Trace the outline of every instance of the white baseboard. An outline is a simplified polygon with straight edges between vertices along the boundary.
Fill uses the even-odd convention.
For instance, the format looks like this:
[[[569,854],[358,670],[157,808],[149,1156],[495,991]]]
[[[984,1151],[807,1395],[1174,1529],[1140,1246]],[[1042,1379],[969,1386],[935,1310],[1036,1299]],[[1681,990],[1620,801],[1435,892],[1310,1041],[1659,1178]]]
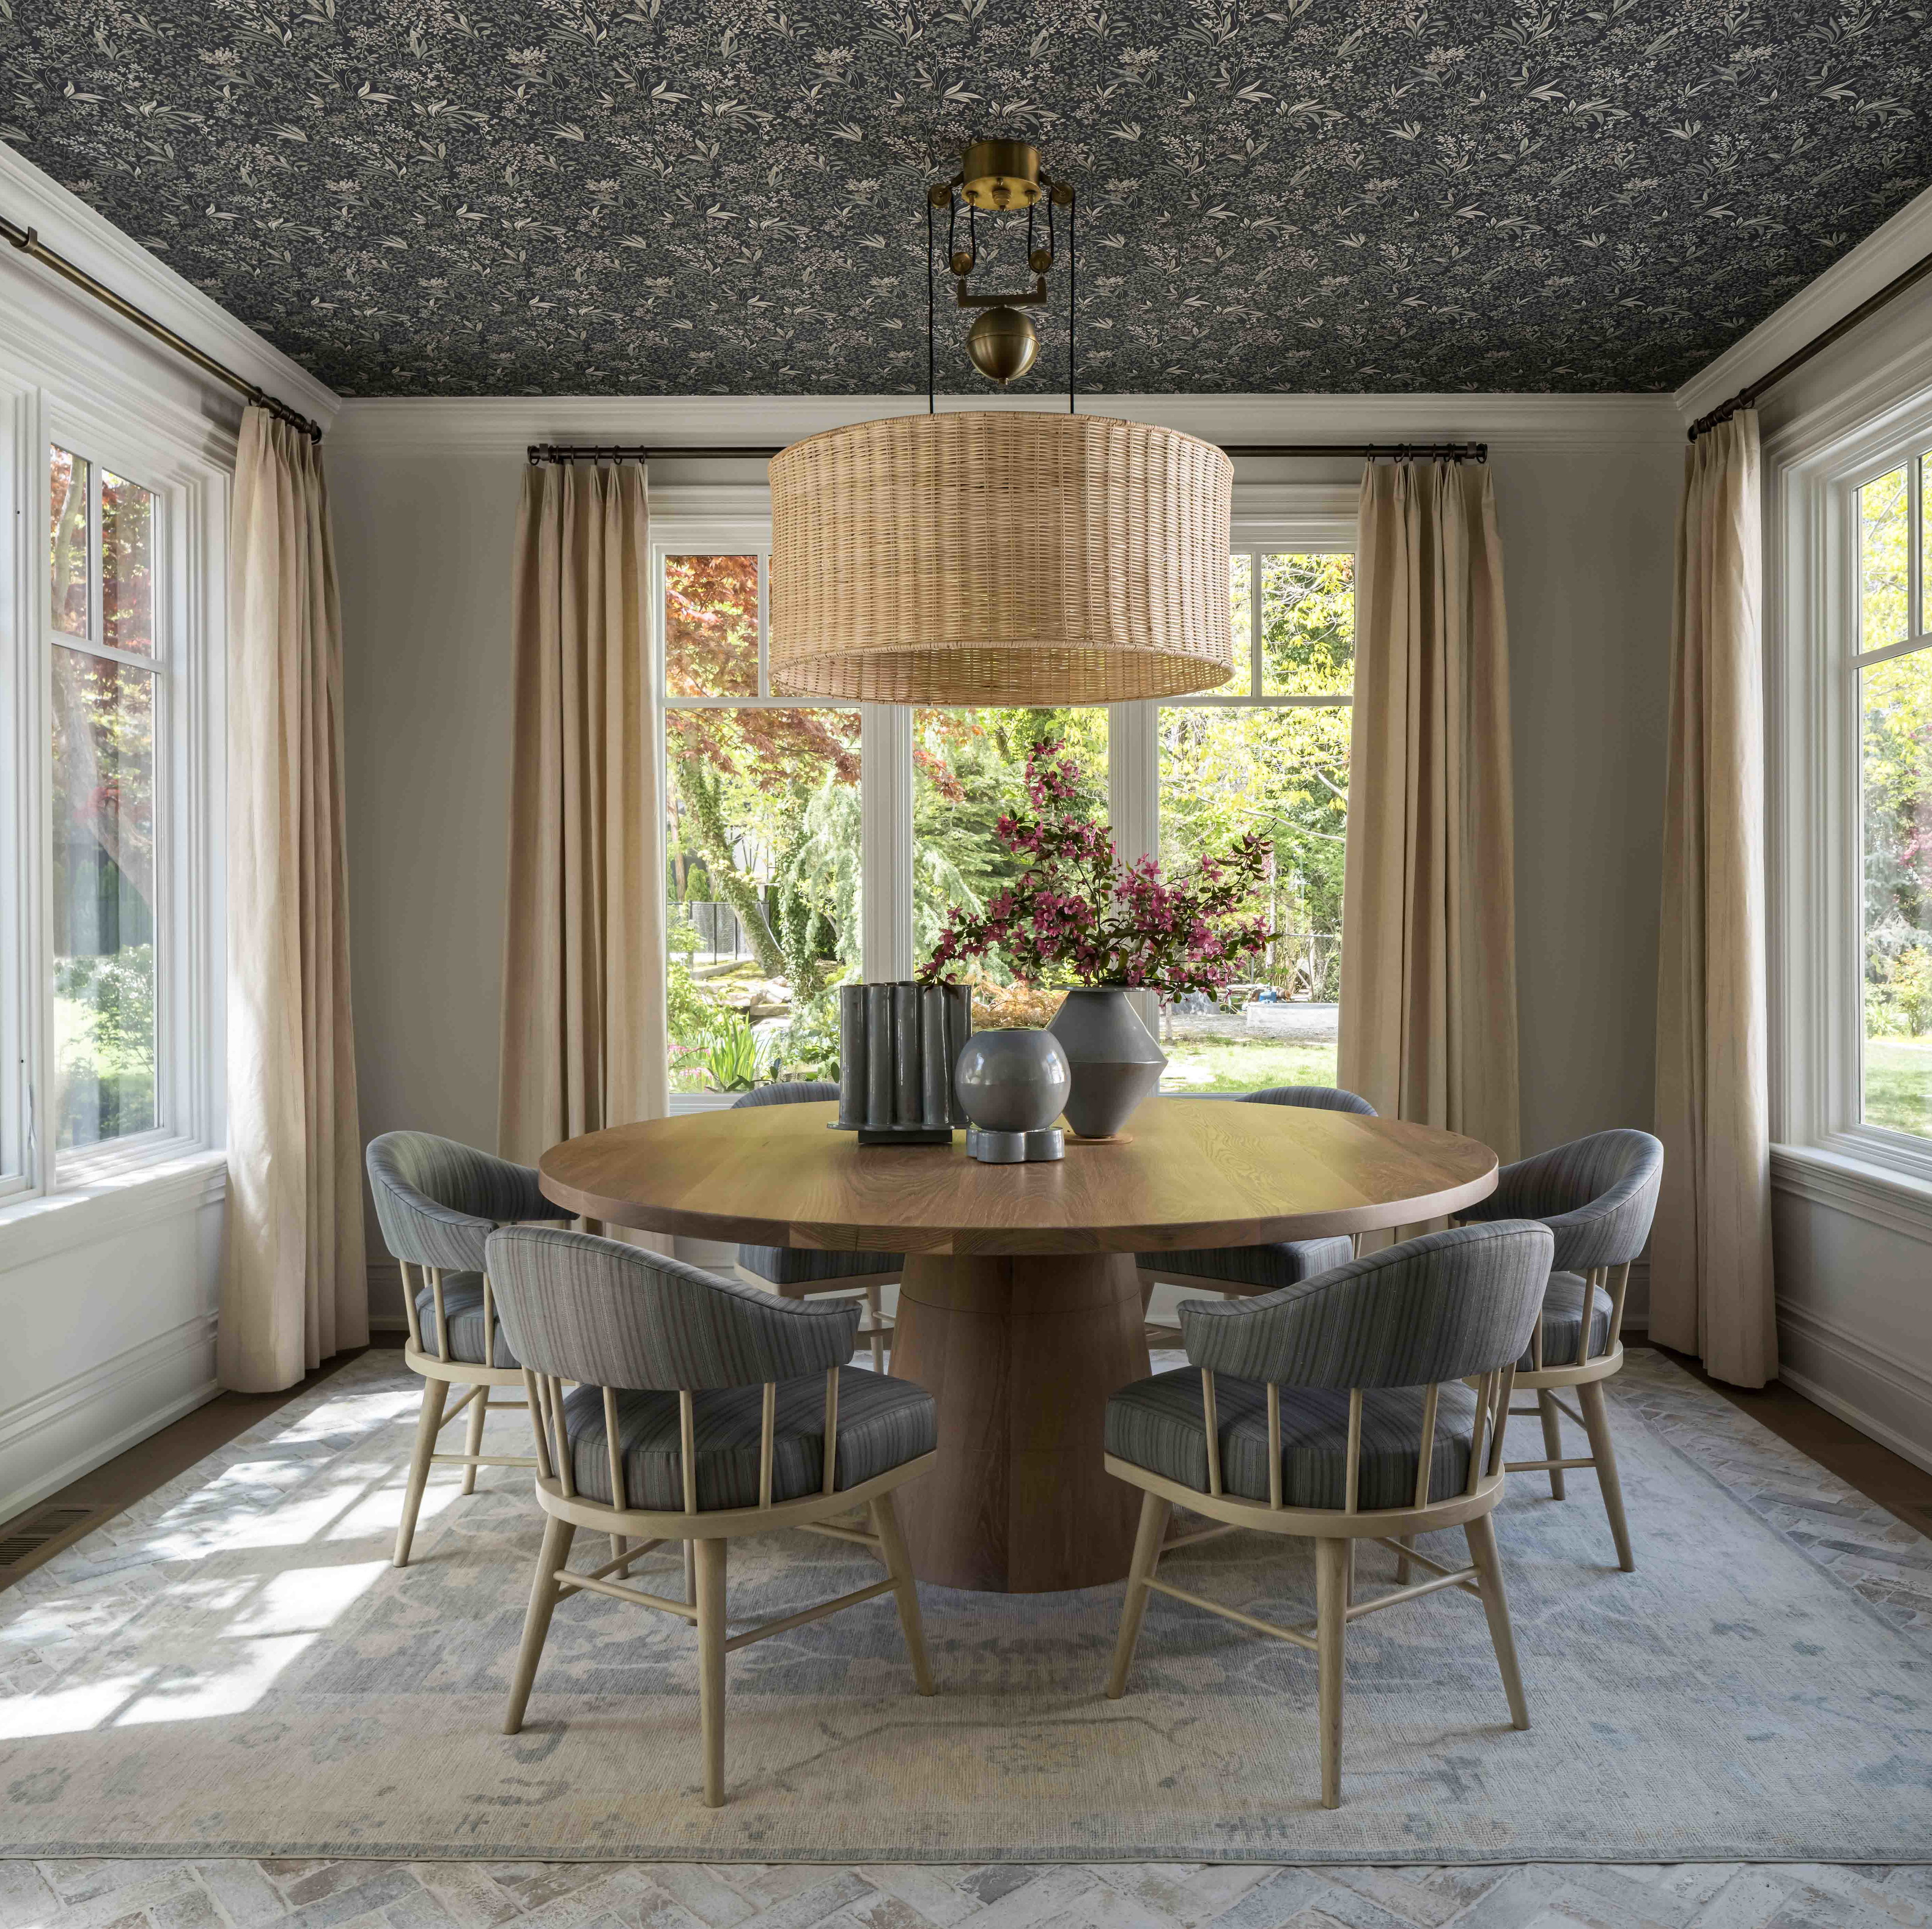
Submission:
[[[0,1490],[0,1519],[9,1518],[132,1447],[215,1397],[220,1389],[214,1373],[214,1316],[201,1314],[160,1335],[130,1347],[10,1409],[0,1419],[0,1481],[8,1481],[9,1465],[26,1445],[64,1423],[100,1408],[147,1379],[175,1370],[176,1380],[183,1368],[194,1376],[188,1385],[136,1414],[104,1439],[94,1439],[58,1463]]]
[[[1784,1304],[1779,1307],[1780,1380],[1813,1402],[1922,1469],[1932,1472],[1932,1376],[1868,1344],[1840,1325],[1795,1306]]]

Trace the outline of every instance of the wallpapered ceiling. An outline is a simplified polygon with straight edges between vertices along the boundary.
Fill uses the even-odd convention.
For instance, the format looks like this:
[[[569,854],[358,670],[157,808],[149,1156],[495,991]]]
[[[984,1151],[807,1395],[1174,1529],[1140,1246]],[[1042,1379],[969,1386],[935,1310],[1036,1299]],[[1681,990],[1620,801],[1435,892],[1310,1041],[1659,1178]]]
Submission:
[[[0,0],[1,136],[344,394],[843,392],[924,387],[923,185],[976,133],[1034,137],[1080,192],[1080,379],[1084,388],[1147,391],[1654,390],[1675,386],[1932,181],[1932,4],[1781,0],[166,0],[147,13],[123,0]],[[970,391],[957,314],[941,282],[941,386]],[[1063,307],[1030,388],[1064,385]]]

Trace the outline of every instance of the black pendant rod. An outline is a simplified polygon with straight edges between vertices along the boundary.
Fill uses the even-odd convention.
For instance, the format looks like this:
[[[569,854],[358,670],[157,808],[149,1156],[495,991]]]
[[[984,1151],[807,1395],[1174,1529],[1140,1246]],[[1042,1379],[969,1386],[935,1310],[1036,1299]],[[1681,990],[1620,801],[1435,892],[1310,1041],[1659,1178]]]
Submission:
[[[200,349],[149,314],[109,288],[80,267],[40,241],[36,231],[0,216],[0,235],[20,252],[44,265],[122,318],[140,328],[201,369],[319,443],[323,433],[320,426]]]
[[[1693,423],[1688,433],[1691,441],[1730,418],[1740,410],[1754,406],[1762,395],[1910,289],[1932,274],[1932,254],[1928,255],[1794,352],[1766,374]]]
[[[1388,445],[1340,444],[1221,445],[1223,452],[1233,459],[1341,459],[1486,462],[1488,445],[1482,442],[1417,442]],[[769,460],[782,453],[782,445],[608,445],[544,443],[527,445],[526,455],[530,464],[587,461],[599,463],[704,459]]]

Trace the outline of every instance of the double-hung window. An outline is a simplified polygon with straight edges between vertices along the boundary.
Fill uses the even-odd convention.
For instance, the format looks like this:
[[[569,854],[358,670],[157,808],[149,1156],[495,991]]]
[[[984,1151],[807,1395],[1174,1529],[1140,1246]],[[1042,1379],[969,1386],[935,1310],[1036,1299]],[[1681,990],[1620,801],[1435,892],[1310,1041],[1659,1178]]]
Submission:
[[[216,1141],[219,1109],[218,936],[222,893],[213,834],[220,792],[217,697],[226,486],[218,468],[140,415],[21,385],[0,397],[15,427],[0,480],[16,511],[0,693],[9,774],[0,802],[6,849],[0,855],[0,1206],[122,1180]]]

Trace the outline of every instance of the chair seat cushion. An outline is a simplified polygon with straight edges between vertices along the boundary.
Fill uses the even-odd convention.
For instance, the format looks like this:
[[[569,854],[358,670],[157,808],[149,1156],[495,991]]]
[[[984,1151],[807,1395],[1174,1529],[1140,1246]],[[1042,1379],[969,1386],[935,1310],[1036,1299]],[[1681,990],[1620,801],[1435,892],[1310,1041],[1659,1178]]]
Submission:
[[[850,1489],[933,1450],[938,1436],[933,1396],[913,1382],[848,1366],[840,1369],[835,1485],[838,1490]],[[763,1388],[754,1385],[693,1394],[698,1501],[702,1511],[755,1506],[758,1502]],[[684,1505],[678,1394],[634,1390],[617,1394],[618,1430],[628,1506],[646,1511],[679,1511]],[[772,1495],[776,1502],[796,1499],[823,1490],[825,1379],[815,1376],[779,1384],[776,1406]],[[602,1388],[582,1388],[566,1397],[564,1409],[575,1484],[580,1494],[608,1502],[613,1496]]]
[[[434,1291],[427,1286],[417,1294],[416,1304],[424,1352],[464,1364],[490,1364],[500,1368],[518,1369],[520,1364],[508,1346],[500,1319],[495,1322],[494,1358],[486,1362],[483,1335],[482,1276],[479,1272],[446,1272],[442,1278],[442,1293],[449,1346],[447,1355],[439,1355]]]
[[[903,1255],[878,1253],[835,1252],[798,1248],[740,1245],[738,1249],[738,1264],[760,1279],[779,1288],[802,1286],[859,1275],[898,1273],[903,1268]]]
[[[1612,1310],[1611,1296],[1601,1288],[1588,1288],[1579,1274],[1553,1272],[1544,1298],[1542,1321],[1544,1364],[1548,1367],[1575,1364],[1579,1361],[1578,1338],[1584,1295],[1588,1289],[1591,1299],[1591,1355],[1599,1355],[1606,1349]],[[1533,1354],[1526,1352],[1518,1364],[1520,1371],[1533,1370]]]
[[[1157,1275],[1227,1282],[1230,1286],[1260,1292],[1299,1283],[1349,1261],[1354,1256],[1352,1240],[1345,1236],[1254,1245],[1136,1254],[1136,1266]]]
[[[1130,1385],[1112,1397],[1106,1412],[1105,1444],[1108,1454],[1198,1492],[1209,1491],[1203,1388],[1201,1372],[1191,1367],[1168,1371]],[[1349,1398],[1347,1391],[1283,1386],[1280,1395],[1283,1500],[1290,1507],[1340,1509],[1346,1501]],[[1426,1388],[1370,1390],[1364,1394],[1358,1506],[1364,1511],[1407,1506],[1414,1501]],[[1269,1499],[1268,1417],[1264,1385],[1217,1374],[1216,1391],[1224,1493],[1264,1502]],[[1460,1382],[1440,1388],[1432,1463],[1430,1499],[1444,1500],[1462,1491],[1467,1483],[1474,1396]]]

